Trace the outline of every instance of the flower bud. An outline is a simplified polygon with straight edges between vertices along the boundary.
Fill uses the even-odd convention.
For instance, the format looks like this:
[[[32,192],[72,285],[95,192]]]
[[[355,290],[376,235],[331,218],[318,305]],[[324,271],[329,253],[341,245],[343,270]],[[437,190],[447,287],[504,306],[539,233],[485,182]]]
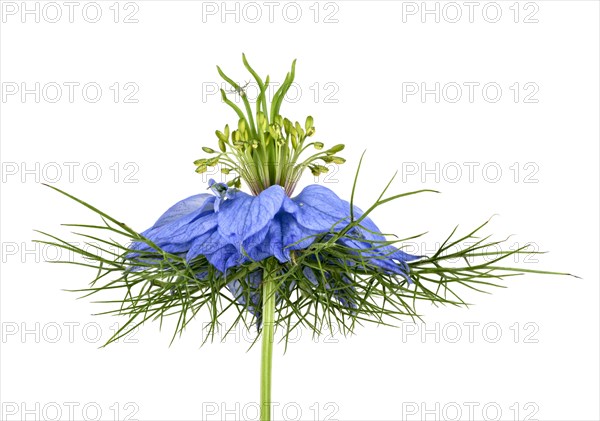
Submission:
[[[322,142],[315,142],[314,145],[313,145],[315,149],[319,150],[323,149],[324,145]]]
[[[225,167],[221,168],[221,173],[226,174],[226,175],[230,173],[232,171],[228,168]]]

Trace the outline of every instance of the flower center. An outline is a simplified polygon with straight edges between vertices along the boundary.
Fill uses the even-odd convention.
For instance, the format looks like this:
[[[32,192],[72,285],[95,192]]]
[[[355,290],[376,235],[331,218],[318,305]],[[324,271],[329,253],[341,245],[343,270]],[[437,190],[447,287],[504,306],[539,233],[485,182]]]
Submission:
[[[341,164],[345,162],[344,158],[334,155],[344,149],[342,143],[324,151],[324,143],[309,140],[315,133],[312,116],[308,116],[303,126],[298,122],[293,123],[279,113],[283,101],[294,80],[295,74],[295,60],[283,83],[274,94],[271,103],[267,104],[266,93],[270,82],[268,75],[264,82],[252,68],[243,54],[243,62],[246,68],[254,78],[258,87],[259,94],[255,102],[251,104],[245,92],[246,85],[242,87],[226,75],[217,67],[220,76],[233,87],[232,91],[242,99],[245,112],[228,98],[225,90],[221,89],[222,100],[234,110],[238,116],[237,129],[232,131],[227,124],[222,132],[217,129],[218,151],[208,147],[202,147],[203,151],[213,157],[199,159],[194,162],[197,173],[205,173],[209,167],[219,166],[223,174],[233,176],[225,186],[239,188],[243,179],[255,196],[272,185],[283,186],[287,195],[291,196],[304,170],[308,168],[314,176],[329,172],[328,164]],[[317,151],[307,157],[303,155],[310,147]],[[222,186],[212,192],[222,195]]]

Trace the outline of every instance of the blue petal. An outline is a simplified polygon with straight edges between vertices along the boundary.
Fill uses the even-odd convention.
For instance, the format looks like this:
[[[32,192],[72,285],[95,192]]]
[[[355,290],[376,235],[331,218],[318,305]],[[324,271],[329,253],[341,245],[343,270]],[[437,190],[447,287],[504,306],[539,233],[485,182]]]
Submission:
[[[304,249],[314,242],[315,235],[341,229],[348,223],[350,210],[349,203],[340,199],[335,193],[325,187],[318,185],[309,185],[299,195],[290,200],[284,200],[281,213],[278,217],[281,219],[283,245],[289,250],[295,250]]]
[[[366,217],[360,222],[360,226],[352,230],[351,234],[357,235],[357,238],[345,238],[339,241],[349,247],[365,250],[361,254],[370,263],[389,271],[389,272],[401,275],[411,282],[411,280],[408,275],[409,270],[407,262],[416,260],[422,257],[409,254],[401,250],[390,244],[386,244],[387,240],[380,232],[379,228],[375,224],[370,218]],[[355,218],[359,218],[363,215],[363,211],[357,207],[354,207]],[[361,241],[361,238],[366,241]]]
[[[383,244],[388,240],[379,232],[381,232],[374,222],[369,217],[365,217],[360,223],[358,231],[362,237],[369,241],[371,247],[376,246],[379,241],[381,244],[377,249],[391,258],[406,262],[416,260],[424,256],[412,255],[398,249],[394,246],[389,244]],[[355,206],[354,209],[355,218],[359,218],[363,215],[363,211],[359,208]]]
[[[212,253],[205,255],[208,261],[216,268],[223,273],[226,273],[228,269],[233,267],[238,266],[248,261],[248,259],[239,252],[235,247],[230,244],[227,245]]]
[[[339,242],[349,248],[356,249],[355,254],[359,255],[363,258],[365,262],[381,268],[391,273],[405,275],[408,269],[405,262],[401,261],[397,262],[388,255],[369,244],[349,238],[344,238],[339,240]]]
[[[211,230],[216,230],[216,214],[212,213],[207,213],[201,216],[191,223],[180,226],[174,223],[164,225],[146,234],[146,237],[163,250],[170,253],[187,253],[197,238],[211,232]],[[132,245],[136,250],[145,251],[150,251],[152,248],[144,243],[139,242]]]
[[[349,217],[350,209],[349,203],[341,199],[332,191],[325,187],[318,185],[309,185],[297,196],[291,200],[297,205],[296,209],[287,203],[284,209],[288,212],[293,214],[297,222],[301,225],[306,228],[323,232],[328,232],[337,223]]]
[[[198,194],[178,202],[167,210],[156,222],[151,228],[144,232],[147,232],[164,225],[178,221],[181,224],[189,222],[203,212],[210,210],[210,206],[214,200],[214,196],[210,194]]]
[[[193,221],[212,212],[214,197],[209,194],[199,194],[180,201],[168,209],[156,222],[152,227],[140,234],[149,239],[166,251],[172,253],[186,252],[189,245],[185,240],[178,239],[173,239],[173,233],[185,227]],[[141,251],[150,251],[151,247],[144,242],[135,242],[130,245],[130,248]],[[129,257],[135,257],[139,253],[133,253]]]
[[[293,215],[283,213],[277,217],[281,221],[282,243],[285,248],[287,254],[289,254],[289,250],[298,250],[306,248],[314,242],[316,233],[318,234],[324,231],[319,230],[309,229],[299,224],[296,220]]]
[[[263,191],[257,196],[251,196],[238,191],[234,197],[223,202],[218,215],[218,224],[220,233],[237,247],[241,247],[243,241],[265,228],[273,219],[275,215],[279,210],[285,197],[284,189],[280,186],[274,185]]]
[[[282,232],[282,223],[277,215],[270,224],[258,233],[247,239],[247,240],[244,244],[244,249],[248,255],[252,260],[259,261],[267,258],[273,256],[277,258],[281,264],[290,260],[289,251],[283,247]]]
[[[211,230],[207,231],[193,240],[186,255],[186,259],[188,262],[201,255],[211,254],[215,253],[229,244],[218,232],[216,227]]]
[[[161,227],[155,232],[149,238],[158,243],[184,244],[192,241],[201,235],[217,227],[217,213],[207,213],[190,222],[182,225],[178,224],[169,224]]]
[[[290,249],[300,249],[308,247],[314,240],[314,234],[325,233],[332,230],[337,231],[347,226],[350,220],[350,203],[341,199],[329,189],[318,185],[312,185],[305,188],[299,195],[292,199],[292,203],[284,202],[282,211],[288,212],[281,216],[283,238],[284,244],[288,246],[299,241],[296,245],[288,247]],[[377,266],[391,273],[399,274],[408,279],[408,267],[406,262],[418,259],[422,256],[414,256],[404,252],[391,245],[386,243],[386,239],[375,224],[370,218],[366,217],[360,222],[360,226],[352,229],[349,233],[356,238],[343,237],[339,242],[349,247],[362,250],[361,254],[369,263]],[[360,218],[364,212],[354,205],[354,219]]]
[[[316,276],[314,272],[310,267],[306,266],[303,269],[303,273],[308,280],[314,285],[317,286],[319,282],[318,281]]]

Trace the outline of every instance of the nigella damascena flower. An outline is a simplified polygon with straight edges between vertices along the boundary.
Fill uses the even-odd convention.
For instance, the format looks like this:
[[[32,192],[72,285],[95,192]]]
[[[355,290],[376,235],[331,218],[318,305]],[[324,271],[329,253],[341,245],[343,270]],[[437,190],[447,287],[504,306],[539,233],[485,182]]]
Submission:
[[[141,234],[166,252],[182,255],[190,262],[202,255],[221,273],[226,274],[227,270],[251,261],[259,261],[273,256],[281,263],[290,262],[293,253],[307,248],[320,237],[326,237],[345,228],[351,219],[350,203],[341,199],[331,190],[321,185],[308,185],[297,197],[289,198],[281,186],[274,185],[253,196],[210,179],[209,187],[214,194],[198,194],[178,202],[164,213],[152,227]],[[371,219],[365,217],[358,226],[352,228],[347,235],[340,237],[337,241],[356,254],[360,254],[366,263],[378,267],[385,273],[399,276],[409,281],[407,262],[420,258],[404,252],[389,244]],[[309,267],[302,270],[308,281],[318,284],[318,278]],[[132,245],[132,249],[142,252],[151,251],[151,246],[140,242]],[[239,297],[240,281],[233,281],[228,286],[235,297]],[[248,285],[260,283],[260,276],[249,276]],[[353,211],[354,218],[360,218],[363,213],[356,205]],[[248,303],[250,310],[261,307],[258,302]],[[337,297],[344,305],[353,306],[342,297]],[[328,275],[325,270],[324,275],[327,280]]]
[[[76,253],[86,259],[85,266],[97,269],[96,277],[85,291],[87,295],[107,290],[123,290],[124,297],[114,312],[130,318],[107,342],[114,342],[148,320],[179,313],[176,331],[179,335],[202,309],[206,309],[211,317],[209,336],[213,338],[220,317],[231,305],[240,312],[233,325],[246,320],[247,311],[253,315],[262,338],[260,420],[271,421],[271,375],[274,328],[283,328],[286,345],[291,331],[305,326],[318,336],[324,328],[339,327],[344,334],[354,333],[355,325],[365,322],[386,323],[383,318],[416,317],[415,302],[421,301],[462,306],[467,305],[452,289],[461,284],[479,292],[482,285],[492,286],[504,276],[526,273],[559,273],[500,266],[497,261],[525,252],[527,245],[516,250],[502,251],[501,242],[478,238],[478,233],[488,222],[457,240],[453,239],[456,228],[432,257],[406,254],[387,240],[367,214],[380,205],[403,197],[434,190],[419,190],[383,198],[391,182],[385,188],[376,202],[365,213],[324,186],[310,184],[296,196],[291,197],[304,171],[309,170],[314,177],[327,173],[331,165],[342,165],[346,160],[337,154],[344,150],[343,143],[326,148],[323,142],[312,140],[316,132],[313,116],[307,116],[304,124],[282,117],[280,108],[294,80],[296,60],[268,104],[266,100],[270,79],[261,79],[243,56],[243,63],[260,89],[253,108],[243,87],[217,68],[219,73],[244,103],[245,112],[228,98],[225,90],[221,88],[221,100],[234,110],[238,118],[234,125],[215,131],[219,148],[201,147],[206,156],[194,161],[197,173],[203,174],[216,167],[228,178],[227,184],[209,180],[208,192],[192,196],[177,203],[165,212],[152,227],[141,234],[95,207],[54,187],[49,186],[85,206],[101,217],[102,224],[72,224],[78,228],[92,230],[95,234],[79,233],[84,239],[83,247],[43,232],[49,239],[39,242]],[[97,231],[126,237],[130,245],[124,247],[116,240],[98,238]],[[239,191],[243,181],[252,195]],[[352,199],[362,161],[361,157],[356,173]],[[226,286],[233,298],[221,292]],[[458,244],[458,252],[447,252]],[[454,265],[463,259],[466,264]]]

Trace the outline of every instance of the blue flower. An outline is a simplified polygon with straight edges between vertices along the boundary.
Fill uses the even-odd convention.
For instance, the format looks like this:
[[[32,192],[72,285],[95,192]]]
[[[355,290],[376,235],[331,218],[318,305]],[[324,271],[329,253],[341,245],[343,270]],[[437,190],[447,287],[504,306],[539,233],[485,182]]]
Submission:
[[[305,249],[315,241],[318,236],[329,235],[346,227],[350,221],[350,203],[341,199],[332,191],[320,185],[309,185],[296,197],[290,199],[280,185],[272,185],[255,197],[211,180],[208,186],[214,194],[199,194],[180,201],[165,212],[152,227],[141,234],[167,252],[183,255],[189,262],[202,255],[217,269],[224,274],[230,269],[251,261],[260,261],[273,256],[281,263],[290,262],[292,251]],[[408,254],[389,244],[371,219],[365,217],[358,226],[353,227],[337,241],[352,252],[360,255],[364,261],[387,274],[400,276],[410,282],[407,263],[420,257]],[[343,291],[350,287],[333,285],[334,279],[327,275],[324,280],[335,291],[341,291],[336,297],[346,306],[353,307],[353,303],[344,298]],[[243,290],[239,281],[234,281],[227,286],[239,303],[246,304],[246,299],[239,293]],[[260,309],[258,293],[259,288],[255,288],[249,306],[254,314]],[[151,251],[151,247],[139,241],[131,247],[139,251]],[[302,272],[313,283],[319,282],[311,269]],[[260,277],[250,275],[245,283],[249,285],[260,282]],[[354,218],[360,218],[363,213],[358,207],[354,207]],[[341,284],[350,284],[350,279],[345,277]]]

